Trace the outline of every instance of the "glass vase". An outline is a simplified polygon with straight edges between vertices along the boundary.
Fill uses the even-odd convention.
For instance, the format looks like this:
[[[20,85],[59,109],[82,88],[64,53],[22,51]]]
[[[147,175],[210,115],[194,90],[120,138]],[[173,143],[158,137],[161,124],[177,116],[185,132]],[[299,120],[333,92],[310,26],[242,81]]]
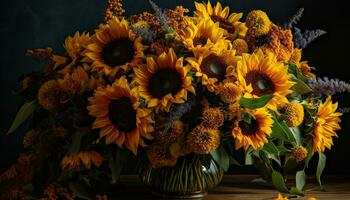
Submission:
[[[152,194],[163,198],[180,199],[186,199],[201,198],[205,196],[209,190],[215,187],[221,182],[224,172],[224,171],[214,160],[210,155],[189,154],[183,157],[180,157],[174,167],[154,167],[147,161],[139,166],[139,175],[142,182],[152,193]]]

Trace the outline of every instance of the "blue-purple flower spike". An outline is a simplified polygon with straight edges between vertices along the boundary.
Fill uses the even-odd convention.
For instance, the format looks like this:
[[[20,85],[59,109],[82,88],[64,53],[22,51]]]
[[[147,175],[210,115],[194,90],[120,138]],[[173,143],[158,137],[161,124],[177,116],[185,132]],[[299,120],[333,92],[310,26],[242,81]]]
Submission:
[[[288,20],[288,23],[285,23],[284,26],[285,29],[292,29],[294,25],[296,25],[300,20],[304,11],[304,8],[300,8],[297,12],[298,13],[294,14],[292,18]]]
[[[309,86],[315,94],[329,96],[334,95],[337,93],[343,93],[345,92],[350,93],[350,84],[345,82],[338,79],[329,79],[328,77],[324,77],[322,78],[312,78],[308,79],[308,84]]]
[[[131,27],[132,30],[136,35],[140,37],[145,41],[149,43],[152,43],[156,37],[156,33],[155,33],[151,30],[147,28]]]
[[[169,21],[170,19],[169,18],[162,8],[161,8],[155,3],[151,0],[149,0],[149,2],[151,6],[154,11],[155,15],[157,19],[161,24],[164,27],[168,27]]]
[[[312,30],[307,30],[302,33],[300,29],[296,27],[294,27],[293,30],[293,35],[295,44],[297,48],[302,49],[304,48],[313,41],[325,34],[326,34],[326,31],[320,29]]]

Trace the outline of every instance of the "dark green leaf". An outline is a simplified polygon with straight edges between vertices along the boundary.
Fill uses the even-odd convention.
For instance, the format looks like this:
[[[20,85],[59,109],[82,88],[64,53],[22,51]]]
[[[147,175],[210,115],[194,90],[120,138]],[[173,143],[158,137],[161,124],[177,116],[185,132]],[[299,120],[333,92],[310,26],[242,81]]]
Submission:
[[[7,134],[9,134],[15,131],[21,124],[27,120],[29,116],[31,116],[34,110],[35,110],[36,104],[36,100],[33,101],[24,103],[17,113],[17,114],[9,130],[8,130]]]
[[[311,90],[307,84],[301,80],[299,79],[293,79],[293,80],[295,83],[292,88],[292,90],[299,94],[302,94],[300,95],[305,94],[311,92]]]
[[[243,112],[243,118],[244,122],[248,123],[246,124],[251,124],[251,120],[252,118],[255,119],[255,116],[254,116],[248,112]]]
[[[247,108],[251,109],[255,109],[260,108],[265,106],[273,96],[274,95],[265,95],[259,98],[248,98],[242,97],[239,102],[241,106]]]
[[[273,171],[272,174],[272,182],[276,189],[281,192],[287,192],[289,191],[286,185],[285,186],[285,182],[283,177],[281,173],[277,171]]]
[[[326,155],[322,153],[319,153],[319,158],[317,167],[316,176],[318,182],[320,186],[320,189],[323,190],[324,190],[323,185],[322,187],[321,176],[322,174],[326,164]]]
[[[87,132],[88,131],[79,131],[75,132],[72,136],[72,144],[70,146],[69,151],[68,149],[67,155],[71,155],[75,153],[79,152],[81,144],[83,137]]]
[[[221,147],[220,147],[215,150],[210,152],[210,153],[213,158],[220,166],[221,167],[226,171],[227,171],[230,165],[230,160],[228,155],[225,150]]]
[[[300,190],[301,191],[302,191],[304,186],[305,186],[306,176],[304,170],[300,170],[302,171],[298,171],[296,174],[296,188]]]
[[[230,165],[242,166],[243,165],[239,163],[233,156],[229,156],[229,161]]]
[[[70,190],[73,192],[74,196],[82,199],[89,200],[93,200],[94,198],[90,191],[87,188],[83,183],[79,182],[70,182],[69,185]]]
[[[279,151],[275,144],[271,141],[267,142],[269,143],[264,144],[263,149],[264,150],[271,154],[273,154],[278,155],[279,153]]]
[[[285,140],[285,141],[294,142],[295,144],[296,140],[293,134],[289,128],[285,123],[286,122],[280,121],[276,118],[275,114],[272,114],[274,120],[274,124],[273,124],[271,137],[272,137]]]
[[[115,156],[111,156],[109,160],[109,167],[111,171],[111,175],[112,181],[111,179],[111,184],[114,184],[119,180],[120,174],[122,170],[122,158],[120,150],[118,150]]]
[[[303,190],[302,192],[300,189],[299,189],[295,187],[291,187],[290,192],[290,194],[292,194],[300,196],[304,196]]]

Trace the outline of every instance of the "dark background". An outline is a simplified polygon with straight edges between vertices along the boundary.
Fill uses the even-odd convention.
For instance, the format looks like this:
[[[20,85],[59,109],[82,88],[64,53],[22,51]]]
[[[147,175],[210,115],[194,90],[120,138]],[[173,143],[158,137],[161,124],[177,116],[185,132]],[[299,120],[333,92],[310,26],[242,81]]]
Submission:
[[[35,63],[24,56],[25,50],[50,46],[58,53],[63,51],[63,42],[66,36],[72,35],[77,31],[93,31],[103,19],[103,15],[107,0],[13,0],[1,2],[0,22],[0,64],[1,68],[0,81],[1,90],[0,107],[0,172],[10,165],[22,150],[22,139],[25,127],[11,135],[5,136],[21,100],[15,93],[20,90],[20,85],[17,81],[21,74],[42,69]],[[282,24],[301,7],[305,8],[304,15],[299,25],[303,29],[313,29],[320,28],[327,31],[327,35],[323,36],[304,50],[303,59],[309,60],[309,64],[316,67],[318,76],[328,76],[334,78],[339,78],[346,81],[350,81],[350,76],[348,72],[349,63],[350,31],[350,15],[349,6],[346,4],[347,0],[335,0],[331,1],[317,0],[221,0],[222,4],[229,5],[232,11],[242,12],[246,15],[250,10],[259,9],[266,11],[274,23]],[[342,118],[342,130],[338,132],[339,138],[334,141],[335,145],[331,151],[327,151],[328,156],[326,174],[350,174],[350,164],[349,160],[350,150],[350,124],[349,115]],[[151,10],[146,0],[124,0],[124,5],[128,14],[134,14],[146,10]],[[154,0],[160,7],[172,8],[179,4],[187,7],[192,11],[194,7],[193,0]],[[338,97],[342,105],[350,107],[347,95]],[[240,169],[231,171],[236,172],[255,173],[250,168],[244,170]]]

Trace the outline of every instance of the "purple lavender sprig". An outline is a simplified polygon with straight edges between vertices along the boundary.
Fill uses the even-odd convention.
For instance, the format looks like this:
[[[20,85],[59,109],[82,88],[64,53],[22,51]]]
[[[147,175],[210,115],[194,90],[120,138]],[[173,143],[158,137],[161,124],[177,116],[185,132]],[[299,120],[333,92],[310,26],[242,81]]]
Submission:
[[[339,108],[338,107],[337,112],[344,113],[342,114],[350,113],[350,108],[348,107],[344,107],[346,108]]]
[[[284,24],[284,28],[287,29],[292,29],[294,25],[296,25],[300,20],[303,14],[304,10],[304,8],[301,8],[292,16],[293,17],[289,19],[287,23]]]
[[[147,28],[137,27],[131,27],[132,31],[138,36],[140,37],[145,41],[149,43],[152,43],[156,37],[156,33],[155,33],[151,30]]]
[[[168,16],[165,11],[161,8],[155,3],[151,0],[149,0],[149,2],[151,6],[154,11],[155,15],[157,19],[161,24],[164,28],[167,28],[170,20]]]
[[[308,79],[308,84],[309,86],[315,94],[329,96],[334,95],[337,93],[343,93],[345,92],[350,93],[350,84],[345,82],[338,79],[329,79],[328,77],[324,77],[322,78],[312,78]]]
[[[326,33],[326,31],[320,29],[312,30],[307,30],[302,33],[300,29],[296,27],[293,27],[293,34],[294,42],[297,48],[303,49],[304,48],[313,41],[315,40]]]
[[[189,111],[191,110],[192,106],[196,103],[194,98],[188,97],[187,101],[175,107],[170,111],[168,121],[163,132],[165,133],[169,132],[168,131],[171,127],[174,121],[178,120],[185,114]]]

